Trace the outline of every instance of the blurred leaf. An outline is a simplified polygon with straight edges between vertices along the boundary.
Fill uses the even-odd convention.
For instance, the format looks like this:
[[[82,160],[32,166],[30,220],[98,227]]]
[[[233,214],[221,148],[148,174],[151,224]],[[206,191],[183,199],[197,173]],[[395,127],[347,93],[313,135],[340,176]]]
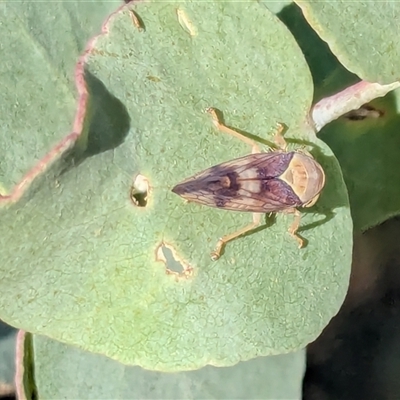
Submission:
[[[320,136],[333,150],[340,162],[349,194],[355,230],[365,230],[382,222],[400,212],[400,174],[399,153],[400,143],[399,126],[400,118],[397,107],[400,95],[400,90],[396,89],[383,98],[374,100],[369,105],[384,115],[376,117],[368,117],[363,120],[350,120],[344,117],[328,125],[320,132]]]
[[[351,259],[352,227],[345,188],[337,162],[327,147],[316,139],[306,122],[312,98],[312,84],[308,68],[296,43],[282,23],[256,2],[172,3],[139,3],[135,9],[146,30],[139,30],[128,8],[112,16],[106,27],[108,33],[97,38],[88,54],[86,78],[90,95],[89,103],[82,95],[78,116],[87,112],[83,135],[88,146],[83,154],[80,147],[66,154],[63,147],[53,149],[54,162],[18,202],[3,210],[2,225],[8,232],[1,249],[3,264],[1,287],[3,318],[10,323],[125,362],[153,369],[174,371],[199,368],[207,364],[226,366],[261,355],[279,354],[301,348],[315,338],[339,308],[346,293]],[[217,264],[210,261],[209,254],[219,237],[247,224],[252,216],[183,203],[169,188],[185,177],[212,165],[248,153],[249,148],[237,140],[215,131],[209,117],[202,112],[208,105],[223,110],[227,124],[263,138],[271,138],[276,121],[283,121],[289,128],[286,135],[289,141],[307,145],[326,171],[327,185],[317,205],[304,214],[300,231],[310,243],[301,251],[287,232],[293,217],[278,215],[275,225],[231,242]],[[129,198],[132,182],[139,172],[151,182],[147,207],[136,207]],[[187,273],[173,274],[171,263],[157,260],[157,250],[168,245]]]
[[[378,98],[386,95],[396,89],[400,88],[400,82],[395,82],[388,85],[382,85],[378,83],[373,83],[361,81],[331,96],[326,97],[322,99],[314,105],[311,113],[311,117],[318,132],[327,124],[341,117],[348,118],[354,120],[361,120],[367,117],[378,118],[383,116],[384,112],[372,108],[367,104]]]
[[[17,337],[16,364],[16,375],[15,379],[17,398],[22,400],[37,399],[37,390],[35,380],[35,374],[33,341],[32,334],[23,331],[19,331]]]
[[[0,321],[0,397],[2,394],[1,388],[9,386],[11,389],[14,385],[15,365],[15,357],[16,335],[16,331],[12,328]]]
[[[102,356],[89,353],[40,336],[35,336],[35,375],[39,398],[60,399],[183,399],[300,399],[305,365],[304,351],[285,355],[262,357],[227,368],[205,367],[197,371],[176,373],[163,373],[147,371],[139,367],[129,367]]]
[[[272,12],[276,14],[280,12],[286,7],[292,4],[293,4],[292,0],[259,0],[260,4],[264,5],[265,6]]]
[[[400,4],[396,2],[385,1],[381,2],[372,2],[337,0],[326,2],[311,0],[299,0],[295,1],[301,8],[308,22],[323,40],[327,42],[332,51],[342,64],[350,71],[358,75],[361,79],[371,82],[376,82],[387,84],[400,80],[400,74],[398,68],[393,67],[400,64],[400,45],[397,39],[399,32],[398,22],[400,17]]]

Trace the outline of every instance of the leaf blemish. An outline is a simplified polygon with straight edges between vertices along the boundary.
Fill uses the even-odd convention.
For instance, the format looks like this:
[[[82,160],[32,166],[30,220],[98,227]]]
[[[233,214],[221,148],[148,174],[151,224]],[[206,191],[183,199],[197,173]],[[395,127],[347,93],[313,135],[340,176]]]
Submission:
[[[145,77],[149,80],[156,83],[161,82],[161,79],[160,78],[156,76],[149,75]]]
[[[130,191],[130,198],[133,204],[138,207],[146,207],[148,202],[148,198],[150,190],[149,180],[145,176],[138,174],[135,178]]]
[[[176,11],[179,23],[184,30],[192,36],[196,36],[197,34],[197,30],[195,26],[191,20],[189,18],[185,11],[179,8]]]
[[[156,249],[155,254],[156,261],[161,261],[165,266],[165,270],[167,275],[175,275],[176,280],[183,279],[187,279],[193,276],[193,268],[179,256],[173,246],[163,241],[158,245]]]
[[[129,10],[132,21],[135,27],[140,31],[144,31],[145,29],[145,28],[144,24],[142,20],[135,11],[131,10]]]

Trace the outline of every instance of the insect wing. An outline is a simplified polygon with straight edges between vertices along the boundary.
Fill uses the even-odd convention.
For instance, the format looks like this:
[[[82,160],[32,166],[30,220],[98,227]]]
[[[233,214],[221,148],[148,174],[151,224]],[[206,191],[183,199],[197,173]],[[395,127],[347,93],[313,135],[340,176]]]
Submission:
[[[297,206],[301,204],[300,200],[288,184],[279,178],[286,170],[293,156],[294,152],[269,152],[249,155],[214,166],[199,173],[187,179],[174,187],[171,191],[190,201],[206,205],[236,211],[260,212],[264,213],[278,211]]]

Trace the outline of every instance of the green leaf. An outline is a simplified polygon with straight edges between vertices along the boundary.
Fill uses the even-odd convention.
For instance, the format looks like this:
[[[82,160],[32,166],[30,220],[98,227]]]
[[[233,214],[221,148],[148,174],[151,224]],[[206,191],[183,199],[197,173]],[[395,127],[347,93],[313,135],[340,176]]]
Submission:
[[[305,365],[305,351],[285,355],[262,357],[227,368],[217,368],[209,366],[196,371],[176,373],[163,373],[147,371],[139,367],[129,367],[99,355],[95,355],[51,340],[45,337],[35,336],[35,376],[38,398],[59,399],[171,399],[262,399],[300,399]]]
[[[16,331],[12,328],[0,321],[0,397],[7,395],[11,395],[15,391],[14,386],[15,364],[15,353]]]
[[[260,0],[259,3],[267,7],[272,13],[276,14],[282,11],[287,6],[292,4],[292,0],[273,0],[275,1],[267,0]]]
[[[51,2],[23,1],[2,1],[0,5],[0,34],[2,38],[0,56],[5,62],[0,63],[0,109],[2,134],[0,136],[0,195],[11,193],[14,185],[21,184],[32,177],[23,177],[33,165],[47,153],[48,149],[63,137],[72,127],[72,120],[76,108],[74,74],[76,62],[88,38],[96,32],[100,32],[101,23],[108,13],[115,9],[119,2],[92,0],[83,1],[72,1]]]
[[[19,331],[17,336],[16,357],[16,373],[15,378],[16,394],[19,399],[33,399],[37,398],[37,390],[35,380],[35,376],[33,340],[32,334],[23,331]]]
[[[400,90],[396,89],[383,98],[375,100],[368,105],[383,114],[378,117],[368,117],[363,120],[353,121],[345,117],[333,122],[325,127],[320,133],[320,137],[330,146],[339,159],[349,193],[351,207],[355,230],[362,231],[379,224],[400,212],[400,170],[397,166],[400,146],[399,123],[400,119],[396,106],[400,98]]]
[[[135,10],[146,30],[138,29],[135,16],[126,8],[112,16],[106,25],[107,33],[95,39],[85,59],[89,102],[78,74],[78,88],[82,95],[77,115],[84,116],[81,139],[71,152],[69,138],[51,152],[51,161],[18,202],[12,202],[2,211],[2,225],[8,234],[2,248],[1,315],[9,323],[128,363],[159,370],[174,371],[199,368],[207,364],[226,366],[261,355],[277,354],[300,349],[316,337],[340,307],[346,292],[351,261],[352,229],[347,196],[338,163],[326,145],[316,139],[307,121],[313,90],[309,70],[295,41],[281,22],[257,2],[189,3],[137,3]],[[292,148],[298,143],[306,145],[325,169],[328,182],[317,205],[304,213],[300,232],[308,241],[308,246],[300,251],[287,231],[293,217],[279,215],[273,225],[230,242],[219,262],[213,263],[208,256],[219,237],[248,224],[252,216],[185,203],[169,190],[183,178],[217,163],[247,154],[251,150],[238,140],[216,131],[204,109],[211,105],[223,111],[227,124],[268,140],[277,121],[283,121],[289,128],[286,136]],[[147,207],[136,207],[129,198],[133,180],[139,173],[148,179],[150,186]],[[172,265],[171,256],[182,263]]]
[[[384,98],[376,99],[368,104],[382,114],[377,119],[373,112],[365,120],[353,121],[343,117],[329,124],[319,133],[319,137],[328,144],[338,159],[340,163],[348,190],[355,230],[359,232],[374,226],[399,213],[400,195],[400,177],[397,166],[399,142],[398,128],[399,116],[396,110],[399,94],[397,90],[387,94]],[[303,50],[313,75],[315,86],[314,100],[318,105],[320,100],[325,102],[332,96],[334,97],[327,106],[330,112],[335,108],[335,102],[343,101],[351,104],[357,102],[368,102],[374,97],[383,95],[378,89],[374,90],[377,85],[359,81],[357,77],[344,69],[323,41],[317,36],[304,19],[297,6],[293,4],[282,11],[279,16],[288,26]],[[338,92],[342,92],[344,97],[347,90],[347,100],[339,97]]]
[[[399,34],[398,21],[400,17],[400,4],[396,2],[376,2],[337,0],[326,2],[299,0],[295,2],[301,7],[307,21],[323,40],[327,42],[332,51],[343,65],[350,71],[358,75],[361,79],[371,82],[376,82],[387,84],[400,80],[400,74],[397,68],[392,67],[400,64],[400,45],[397,39]]]

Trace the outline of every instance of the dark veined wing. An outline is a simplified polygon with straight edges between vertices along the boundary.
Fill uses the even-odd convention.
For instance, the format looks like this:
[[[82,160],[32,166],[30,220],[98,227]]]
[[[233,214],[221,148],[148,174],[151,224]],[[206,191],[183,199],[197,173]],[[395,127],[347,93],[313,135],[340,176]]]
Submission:
[[[294,152],[271,152],[253,154],[223,163],[207,169],[185,180],[173,188],[173,192],[190,201],[210,206],[236,211],[244,211],[265,213],[283,210],[301,205],[301,201],[286,182],[278,178],[287,168],[293,156]]]
[[[290,208],[300,206],[302,203],[296,194],[295,194],[287,183],[277,178],[260,181],[254,181],[248,180],[241,182],[241,188],[235,196],[216,199],[216,203],[219,199],[219,207],[223,207],[225,210],[256,212],[265,213],[281,211]]]
[[[259,153],[247,155],[236,159],[225,162],[209,168],[188,178],[187,180],[192,179],[209,174],[211,175],[217,173],[231,170],[235,170],[239,174],[250,168],[253,168],[258,170],[261,177],[279,177],[287,168],[293,156],[294,152],[269,152],[267,153]]]

